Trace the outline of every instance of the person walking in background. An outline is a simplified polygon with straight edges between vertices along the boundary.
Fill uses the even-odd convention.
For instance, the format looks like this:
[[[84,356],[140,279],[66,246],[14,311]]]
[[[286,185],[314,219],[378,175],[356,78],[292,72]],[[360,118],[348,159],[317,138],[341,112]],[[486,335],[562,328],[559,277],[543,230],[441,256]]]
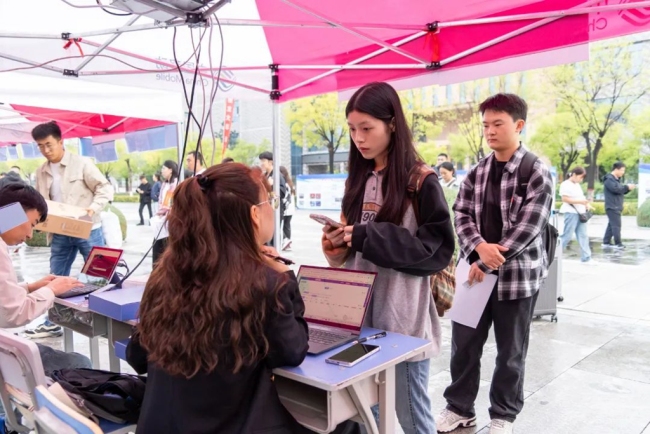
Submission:
[[[625,248],[622,242],[621,234],[622,222],[622,213],[624,206],[624,195],[635,189],[637,185],[631,184],[622,184],[621,180],[627,170],[625,164],[619,161],[614,164],[611,173],[605,176],[604,182],[605,207],[608,220],[608,225],[605,232],[602,246],[605,248],[613,247],[620,250]],[[610,243],[614,237],[614,245]]]
[[[152,189],[151,185],[148,182],[147,177],[143,175],[139,178],[141,183],[136,190],[140,197],[140,203],[139,212],[140,222],[136,225],[140,226],[145,224],[144,221],[143,211],[145,207],[148,207],[149,217],[151,220],[152,214],[152,209],[151,205],[152,197],[151,193]]]
[[[365,326],[425,339],[431,342],[430,350],[395,366],[396,411],[399,422],[406,434],[436,433],[428,390],[429,382],[430,359],[440,351],[441,329],[431,290],[430,276],[444,269],[449,265],[455,246],[454,236],[448,207],[440,184],[434,173],[424,179],[417,195],[417,212],[412,198],[408,195],[409,173],[423,163],[416,151],[398,94],[388,83],[370,83],[357,90],[345,107],[351,142],[348,165],[349,169],[342,205],[341,222],[345,228],[336,228],[326,225],[323,229],[322,248],[330,266],[378,273],[365,319]],[[373,407],[374,417],[378,420],[378,408]]]
[[[76,206],[85,209],[93,224],[89,239],[82,239],[58,234],[48,235],[48,240],[51,240],[50,273],[59,276],[69,276],[72,265],[79,252],[86,261],[93,246],[105,246],[100,213],[113,198],[114,190],[110,183],[91,160],[66,150],[63,143],[61,129],[54,121],[36,126],[32,131],[32,135],[41,153],[47,160],[36,172],[36,188],[43,197],[50,200]],[[46,323],[33,330],[25,330],[25,336],[32,338],[38,338],[62,335],[62,328],[46,320]]]
[[[163,182],[161,188],[159,199],[159,208],[156,215],[163,218],[165,221],[173,203],[173,194],[178,184],[179,172],[179,168],[177,163],[171,160],[165,160],[161,169],[161,173]],[[156,265],[166,246],[167,242],[167,238],[164,238],[155,240],[152,251],[152,261],[154,266]],[[153,235],[157,237],[158,233]]]
[[[282,251],[290,250],[292,242],[291,237],[291,221],[296,208],[295,206],[296,192],[292,178],[286,167],[280,165],[280,171],[285,180],[287,187],[287,194],[285,197],[284,210],[284,214],[282,222],[284,240],[282,244]]]
[[[570,173],[570,177],[560,185],[560,195],[562,199],[562,205],[559,212],[564,215],[564,228],[561,237],[562,248],[565,249],[575,234],[579,244],[581,252],[581,261],[586,264],[593,264],[587,231],[587,222],[581,222],[579,216],[585,213],[589,210],[593,209],[586,197],[580,185],[584,180],[586,173],[585,169],[581,167],[575,167]]]
[[[460,189],[460,184],[456,177],[456,170],[453,163],[446,161],[441,164],[439,170],[440,177],[439,181],[444,188],[455,189]]]
[[[156,173],[152,176],[154,183],[151,189],[151,199],[153,207],[153,212],[157,214],[159,207],[159,202],[161,187],[162,186],[160,173]]]

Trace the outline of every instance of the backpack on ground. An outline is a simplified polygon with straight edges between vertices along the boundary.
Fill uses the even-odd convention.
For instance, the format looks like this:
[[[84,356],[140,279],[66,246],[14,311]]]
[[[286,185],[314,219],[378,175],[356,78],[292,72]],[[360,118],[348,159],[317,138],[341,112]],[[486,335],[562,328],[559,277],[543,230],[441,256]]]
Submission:
[[[118,373],[99,370],[81,369],[65,369],[52,372],[51,378],[62,386],[68,395],[95,416],[120,424],[131,423],[137,423],[145,393],[146,377]]]
[[[431,290],[439,317],[444,316],[444,313],[452,307],[455,291],[456,283],[455,274],[456,266],[453,256],[450,263],[446,268],[431,276]],[[431,168],[423,163],[416,163],[409,173],[409,182],[407,190],[408,194],[412,199],[412,206],[419,226],[420,220],[418,200],[418,194],[425,179],[430,175],[438,176],[436,172]]]
[[[523,198],[522,204],[526,199],[526,193],[529,181],[533,171],[534,166],[538,158],[536,155],[530,152],[526,152],[517,170],[517,186],[514,193]],[[559,234],[557,229],[547,221],[541,233],[545,250],[548,258],[547,267],[551,265],[555,258],[555,255]]]

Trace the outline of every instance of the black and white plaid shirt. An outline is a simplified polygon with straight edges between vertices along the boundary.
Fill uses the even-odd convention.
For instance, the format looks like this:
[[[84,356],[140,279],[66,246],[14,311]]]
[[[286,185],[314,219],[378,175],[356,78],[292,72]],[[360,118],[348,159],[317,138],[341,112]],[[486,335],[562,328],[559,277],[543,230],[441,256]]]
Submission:
[[[512,300],[530,297],[539,289],[542,279],[546,277],[547,260],[541,234],[550,217],[553,191],[553,183],[548,167],[538,159],[533,168],[527,188],[525,199],[514,193],[518,183],[517,170],[526,151],[521,145],[505,167],[501,183],[501,212],[503,223],[502,239],[498,244],[509,249],[504,255],[506,262],[499,268],[498,292],[499,300]],[[485,241],[481,235],[481,215],[491,166],[495,155],[491,154],[479,162],[470,172],[462,184],[454,206],[456,231],[458,235],[463,256],[467,258],[474,252],[477,246]],[[479,258],[477,264],[485,272],[492,273]]]

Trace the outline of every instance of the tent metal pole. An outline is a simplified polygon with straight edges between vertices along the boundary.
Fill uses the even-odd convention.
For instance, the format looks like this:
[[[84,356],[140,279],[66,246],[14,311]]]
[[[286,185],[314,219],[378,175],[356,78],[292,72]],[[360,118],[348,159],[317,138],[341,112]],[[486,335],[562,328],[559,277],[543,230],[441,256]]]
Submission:
[[[113,125],[105,129],[109,132],[111,131],[128,120],[131,117],[124,117]]]
[[[503,16],[488,18],[482,18],[470,20],[464,20],[445,22],[440,22],[438,25],[439,28],[445,28],[462,26],[486,24],[527,20],[550,18],[556,18],[602,12],[633,9],[638,9],[646,7],[650,7],[650,1],[641,1],[634,3],[623,3],[612,5],[588,7],[581,7],[565,10],[548,11],[544,12]]]
[[[451,63],[489,47],[493,46],[510,39],[560,19],[563,16],[557,16],[559,17],[547,18],[542,20],[501,36],[462,52],[440,61],[440,65],[443,66]],[[597,3],[602,0],[591,0],[579,6],[582,7]]]
[[[165,23],[155,24],[146,24],[135,26],[125,26],[101,30],[84,32],[74,33],[70,33],[69,37],[70,39],[81,38],[85,38],[93,36],[98,36],[111,35],[117,33],[124,33],[160,29],[165,29],[173,27],[184,26],[187,24],[182,21],[175,21]],[[55,39],[61,39],[60,35]]]
[[[271,86],[272,90],[269,95],[272,103],[272,140],[273,162],[273,192],[278,201],[281,201],[280,188],[280,179],[281,175],[280,168],[281,163],[280,122],[280,110],[279,99],[281,95],[279,91],[279,69],[277,64],[273,64],[269,66],[271,73]],[[281,217],[281,203],[275,211],[275,227],[273,241],[273,246],[279,251],[281,251],[282,234],[281,231],[282,224]]]
[[[314,82],[341,71],[341,69],[333,69],[323,73],[287,88],[282,90],[282,94],[286,94],[297,89]],[[355,65],[365,61],[389,51],[387,48],[382,48],[373,52],[347,63],[346,65]],[[397,46],[402,45],[417,39],[427,34],[427,32],[422,31],[396,42],[394,45]]]
[[[35,34],[13,33],[6,33],[0,32],[0,38],[5,38],[28,39],[48,39],[61,40],[61,35],[59,34],[53,35],[55,34]]]
[[[321,22],[313,22],[309,23],[297,21],[277,21],[263,20],[241,19],[231,19],[225,18],[220,20],[222,26],[250,26],[273,27],[304,28],[323,28],[332,29],[332,24]],[[427,27],[419,24],[411,25],[406,24],[358,23],[343,23],[348,27],[359,29],[384,30],[388,29],[391,30],[418,31],[424,30]]]
[[[286,4],[306,14],[314,17],[332,25],[351,34],[371,42],[417,62],[425,64],[429,64],[430,62],[415,55],[401,49],[382,40],[343,24],[312,9],[305,6],[294,3],[289,0],[281,0]]]
[[[328,70],[332,69],[341,70],[366,70],[389,69],[391,70],[396,69],[427,69],[430,65],[418,64],[374,64],[354,65],[345,64],[341,65],[282,65],[279,69],[290,70]]]
[[[41,63],[26,59],[21,58],[4,53],[0,53],[0,58],[4,58],[10,60],[20,63],[42,68],[62,74],[64,69],[48,65],[44,65]]]
[[[115,33],[98,47],[94,51],[92,56],[88,57],[82,61],[79,65],[75,70],[77,73],[83,69],[86,66],[96,57],[93,56],[99,54],[117,39],[122,33]],[[139,15],[135,15],[127,22],[126,27],[130,26],[137,21],[140,17]]]
[[[156,59],[151,58],[122,50],[111,47],[106,47],[106,51],[115,53],[141,60],[157,65],[169,67],[169,71],[159,70],[147,70],[143,71],[137,70],[128,70],[81,72],[79,76],[114,75],[146,73],[144,74],[161,73],[170,73],[179,72],[175,64]],[[222,75],[220,81],[265,94],[269,95],[269,90],[260,88],[242,83],[226,78]],[[198,75],[213,80],[215,79],[215,75],[203,73],[199,71]],[[99,46],[100,44],[85,40],[80,43],[92,46]],[[194,69],[181,67],[182,71],[194,75]]]
[[[272,111],[273,115],[273,157],[274,155],[273,186],[274,194],[280,202],[280,178],[281,174],[280,169],[280,165],[282,164],[281,157],[280,130],[280,105],[279,101],[273,101]],[[282,225],[281,204],[276,211],[275,209],[275,217],[274,246],[280,252],[282,248]]]

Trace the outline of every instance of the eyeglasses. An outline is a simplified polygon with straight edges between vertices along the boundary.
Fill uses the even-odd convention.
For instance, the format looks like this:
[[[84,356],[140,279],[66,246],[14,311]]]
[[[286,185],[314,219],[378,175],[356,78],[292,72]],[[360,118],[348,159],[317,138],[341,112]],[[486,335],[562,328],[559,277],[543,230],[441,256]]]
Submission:
[[[279,201],[276,195],[270,195],[268,200],[256,204],[256,206],[260,206],[267,203],[275,210],[277,210],[279,206]]]

